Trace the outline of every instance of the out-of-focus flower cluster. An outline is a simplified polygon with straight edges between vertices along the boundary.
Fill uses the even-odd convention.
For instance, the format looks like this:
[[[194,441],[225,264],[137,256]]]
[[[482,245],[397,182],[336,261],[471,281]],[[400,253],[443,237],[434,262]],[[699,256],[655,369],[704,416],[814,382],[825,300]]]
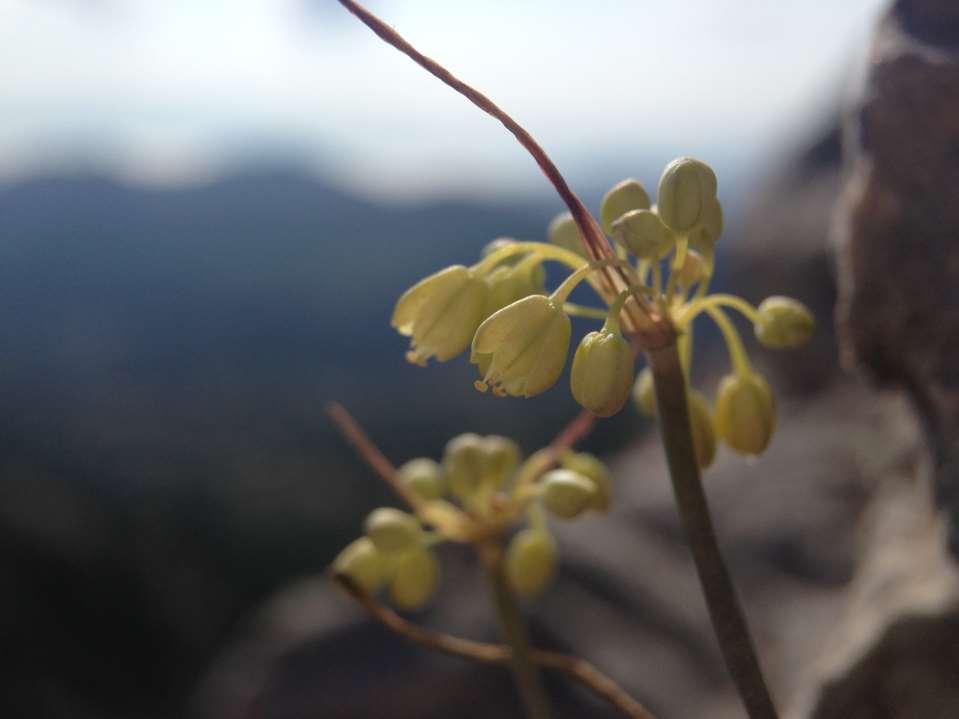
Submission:
[[[425,457],[411,460],[398,469],[398,478],[411,502],[412,512],[386,507],[374,510],[365,521],[363,535],[345,548],[334,561],[333,570],[346,575],[370,595],[387,588],[393,603],[403,609],[417,609],[427,604],[437,589],[440,574],[434,548],[447,541],[477,543],[511,535],[506,554],[506,572],[512,589],[522,595],[536,595],[548,585],[556,570],[557,548],[549,529],[548,515],[568,521],[591,511],[606,512],[610,502],[610,477],[606,468],[594,455],[565,451],[556,469],[554,452],[546,448],[524,460],[516,443],[504,437],[463,434],[448,442],[441,463]]]

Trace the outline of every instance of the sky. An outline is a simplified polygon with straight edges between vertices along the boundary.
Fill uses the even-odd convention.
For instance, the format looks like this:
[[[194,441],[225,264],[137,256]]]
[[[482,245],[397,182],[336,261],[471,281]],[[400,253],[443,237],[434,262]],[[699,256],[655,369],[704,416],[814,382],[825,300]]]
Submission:
[[[378,197],[418,199],[467,193],[494,196],[542,193],[545,185],[535,166],[501,127],[379,40],[331,0],[0,0],[0,180],[79,167],[110,173],[130,182],[163,185],[203,182],[250,158],[284,158],[350,189]],[[569,174],[592,182],[595,174],[641,162],[663,162],[680,153],[743,165],[811,134],[826,121],[863,56],[868,35],[885,3],[880,0],[619,0],[475,0],[371,0],[367,5],[426,53],[487,94],[525,125]]]

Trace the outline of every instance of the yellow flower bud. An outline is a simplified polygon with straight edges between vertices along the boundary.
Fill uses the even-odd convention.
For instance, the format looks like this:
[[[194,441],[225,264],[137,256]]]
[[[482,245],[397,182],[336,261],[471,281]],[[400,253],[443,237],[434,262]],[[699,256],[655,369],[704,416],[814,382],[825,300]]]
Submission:
[[[721,204],[718,198],[714,197],[707,204],[699,226],[689,233],[690,246],[707,255],[711,253],[723,230],[724,222]]]
[[[652,418],[657,414],[654,382],[652,373],[649,367],[644,367],[639,374],[637,379],[633,387],[633,400],[638,411],[645,416]]]
[[[446,361],[459,354],[468,346],[476,328],[482,322],[488,291],[487,284],[466,267],[457,265],[447,268],[422,280],[404,293],[397,301],[391,321],[392,326],[402,335],[411,337],[411,348],[407,355],[408,361],[424,366],[429,358],[434,357],[439,361]]]
[[[541,480],[541,486],[542,490],[541,499],[544,506],[557,516],[566,519],[574,518],[590,507],[597,490],[596,485],[586,477],[567,469],[556,469],[546,473]]]
[[[716,449],[716,433],[714,427],[713,414],[708,401],[702,393],[694,389],[690,389],[687,394],[690,419],[694,448],[699,466],[704,469],[711,465],[715,457]]]
[[[366,593],[373,594],[380,590],[386,581],[388,572],[386,560],[368,537],[360,537],[341,551],[334,561],[333,566],[334,572],[346,575]]]
[[[611,331],[605,327],[600,331],[589,332],[582,340],[574,356],[571,373],[571,392],[578,403],[600,417],[609,417],[619,412],[629,398],[634,378],[634,355],[629,344],[618,331]]]
[[[517,594],[529,596],[541,593],[551,581],[554,575],[556,566],[556,547],[550,536],[543,530],[530,528],[518,532],[512,539],[508,547],[505,566],[510,585]]]
[[[611,235],[624,245],[629,251],[639,259],[658,260],[665,256],[670,250],[675,242],[675,236],[665,225],[657,213],[650,210],[633,210],[622,215],[612,223],[612,230]]]
[[[673,161],[666,166],[659,182],[657,201],[658,212],[664,223],[675,232],[686,233],[692,230],[704,220],[707,210],[717,191],[717,181],[713,170],[703,162],[687,157],[682,157]]]
[[[421,540],[422,530],[418,521],[414,516],[393,508],[379,508],[369,514],[364,524],[364,531],[379,552],[390,553],[405,550],[415,545]]]
[[[398,473],[401,481],[411,489],[416,495],[425,500],[439,499],[443,496],[445,489],[445,480],[442,468],[436,461],[428,458],[416,458],[407,462],[399,468]]]
[[[485,471],[484,479],[499,488],[508,479],[519,464],[521,457],[521,453],[517,444],[511,439],[496,435],[491,435],[483,438],[483,444]]]
[[[588,258],[588,254],[578,227],[570,212],[564,212],[557,215],[550,223],[547,230],[547,234],[549,242],[578,254],[584,258]]]
[[[611,484],[610,474],[604,463],[592,454],[586,453],[577,453],[569,452],[563,458],[561,463],[563,468],[568,469],[590,480],[594,484],[596,491],[591,501],[589,508],[601,512],[607,512],[611,498]]]
[[[433,553],[423,548],[418,548],[402,554],[397,559],[392,580],[390,584],[390,594],[395,604],[403,609],[412,610],[422,608],[433,596],[437,588],[439,577],[439,566]]]
[[[815,328],[815,320],[812,314],[802,303],[788,297],[774,296],[764,300],[758,307],[758,318],[754,326],[755,334],[759,342],[765,346],[778,349],[799,347],[808,342]]]
[[[457,436],[448,442],[444,451],[443,464],[450,490],[458,499],[465,500],[473,496],[482,483],[486,472],[486,462],[484,440],[478,435],[471,433],[467,433]]]
[[[757,455],[764,451],[770,441],[775,425],[775,402],[768,383],[760,376],[755,374],[744,376],[732,374],[723,378],[718,388],[715,412],[715,424],[718,435],[729,447],[738,452],[749,455]]]
[[[604,231],[610,236],[614,235],[613,223],[629,211],[650,209],[650,200],[648,194],[640,182],[631,178],[622,181],[608,191],[601,202],[600,215]]]
[[[477,389],[484,391],[491,386],[495,394],[530,397],[539,394],[555,384],[561,373],[568,353],[571,325],[560,304],[543,295],[531,295],[498,311],[484,321],[476,331],[472,345],[471,361],[482,368],[485,362],[487,368],[481,381],[476,382]]]

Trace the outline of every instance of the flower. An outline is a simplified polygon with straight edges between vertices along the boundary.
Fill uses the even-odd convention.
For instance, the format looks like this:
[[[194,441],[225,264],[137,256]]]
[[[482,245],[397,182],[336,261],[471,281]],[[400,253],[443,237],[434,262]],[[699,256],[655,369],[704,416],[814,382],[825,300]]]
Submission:
[[[634,356],[631,348],[620,332],[603,327],[600,331],[591,332],[583,338],[574,356],[570,378],[572,394],[578,403],[599,417],[609,417],[619,412],[628,400],[634,379]]]
[[[711,168],[703,162],[686,156],[673,161],[666,166],[660,180],[657,195],[657,206],[659,215],[667,227],[678,233],[690,232],[706,219],[708,214],[714,210],[710,207],[716,196],[717,182],[715,174]]]
[[[575,518],[589,508],[593,502],[597,493],[597,485],[588,478],[572,470],[563,468],[551,470],[544,475],[541,481],[542,491],[541,497],[543,505],[556,516],[565,519]]]
[[[529,528],[518,532],[511,540],[507,551],[506,570],[511,587],[519,594],[528,596],[539,594],[550,582],[555,572],[556,564],[556,546],[547,532],[541,529]]]
[[[488,291],[487,283],[464,266],[454,265],[427,277],[406,291],[398,300],[390,324],[402,335],[411,337],[411,347],[406,357],[412,363],[424,366],[429,358],[433,357],[442,362],[452,358],[464,351],[483,317]]]
[[[811,337],[815,327],[815,319],[809,310],[801,303],[791,298],[780,296],[773,296],[764,300],[757,309],[757,317],[754,327],[755,334],[759,342],[767,347],[778,349],[794,348],[806,344]]]
[[[775,424],[775,405],[773,395],[767,382],[760,376],[754,373],[747,375],[730,374],[724,377],[719,386],[717,394],[715,412],[715,425],[717,433],[731,449],[746,455],[757,455],[763,452],[771,439]]]
[[[651,205],[649,197],[645,189],[640,182],[634,179],[627,179],[622,181],[609,190],[601,201],[600,216],[604,231],[612,237],[614,222],[624,214],[631,211],[649,209]]]
[[[571,323],[562,308],[562,303],[543,295],[533,295],[524,298],[498,311],[482,322],[476,331],[472,344],[471,362],[478,365],[484,377],[474,384],[483,392],[492,387],[494,394],[531,397],[541,393],[556,383],[565,364],[571,333]]]

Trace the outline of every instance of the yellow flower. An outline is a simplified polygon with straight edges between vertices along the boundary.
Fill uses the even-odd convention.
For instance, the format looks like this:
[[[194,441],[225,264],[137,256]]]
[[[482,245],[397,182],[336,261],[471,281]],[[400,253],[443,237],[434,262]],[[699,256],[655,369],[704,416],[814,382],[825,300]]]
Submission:
[[[477,389],[484,391],[491,386],[495,394],[529,397],[542,393],[556,382],[565,364],[571,332],[571,323],[562,308],[562,303],[542,295],[531,295],[496,312],[480,324],[473,339],[471,361],[479,366],[484,375],[476,384]]]
[[[411,337],[411,347],[406,359],[415,364],[424,365],[429,358],[434,357],[439,361],[449,360],[465,350],[482,319],[487,300],[488,288],[486,282],[464,266],[456,265],[445,269],[422,280],[404,293],[398,300],[390,323],[402,335]]]
[[[619,412],[628,400],[634,378],[634,357],[631,347],[618,330],[613,331],[605,327],[598,331],[590,332],[582,340],[574,356],[571,373],[571,392],[578,403],[599,417],[609,417]]]
[[[742,375],[732,374],[725,377],[720,383],[716,398],[715,421],[716,431],[729,447],[742,454],[757,455],[765,450],[771,438],[775,425],[775,405],[772,393],[767,382],[758,374]]]
[[[815,320],[811,312],[801,303],[791,298],[780,296],[772,296],[763,301],[757,309],[757,319],[754,326],[755,335],[760,343],[768,347],[778,349],[794,348],[806,344],[811,337],[815,328]]]

